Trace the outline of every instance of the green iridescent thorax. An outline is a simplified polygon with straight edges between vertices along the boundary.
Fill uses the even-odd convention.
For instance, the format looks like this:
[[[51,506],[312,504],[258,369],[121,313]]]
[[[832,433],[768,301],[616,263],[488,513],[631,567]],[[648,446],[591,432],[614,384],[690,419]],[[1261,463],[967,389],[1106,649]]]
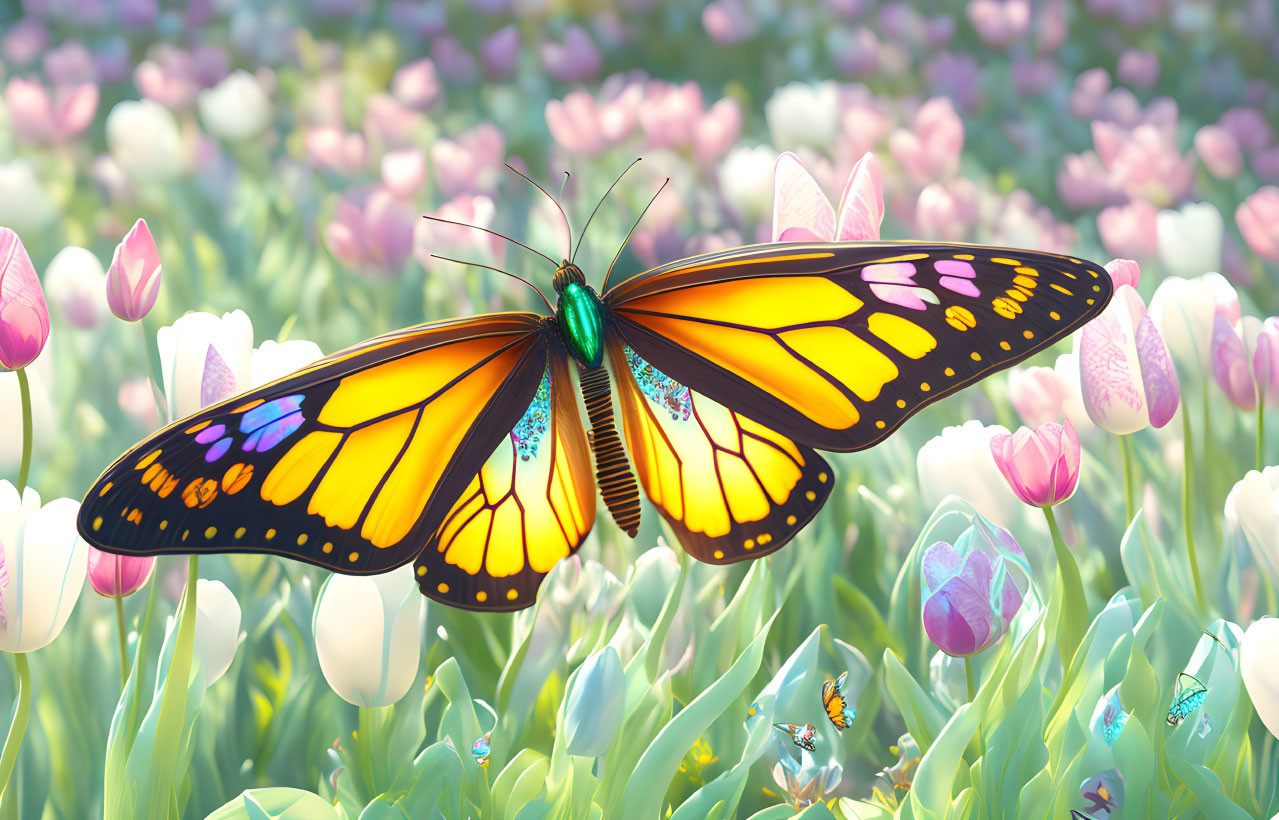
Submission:
[[[599,367],[602,361],[603,327],[602,303],[594,290],[588,286],[571,281],[560,291],[556,315],[562,338],[575,358],[586,368]]]

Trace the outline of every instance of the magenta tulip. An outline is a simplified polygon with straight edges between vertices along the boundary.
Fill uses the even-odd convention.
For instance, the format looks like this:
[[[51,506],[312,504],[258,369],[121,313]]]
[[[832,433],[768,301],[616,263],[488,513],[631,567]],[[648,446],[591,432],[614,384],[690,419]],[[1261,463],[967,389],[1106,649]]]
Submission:
[[[48,311],[39,279],[25,247],[15,232],[8,228],[0,228],[0,369],[15,370],[25,367],[38,357],[48,339],[50,327]]]
[[[107,275],[107,299],[109,307],[116,316],[127,321],[138,321],[147,315],[155,304],[161,279],[161,264],[158,250],[153,237],[144,219],[139,219],[116,248]]]
[[[127,597],[142,588],[150,578],[156,561],[155,556],[126,556],[107,553],[90,546],[88,561],[88,578],[92,587],[97,593],[106,597],[117,598]]]
[[[1029,573],[1024,553],[1011,535],[978,515],[953,545],[939,541],[928,548],[922,558],[923,621],[928,636],[939,649],[954,657],[966,657],[987,649],[1007,633],[1011,621],[1021,607],[1024,594],[1029,585]]]
[[[1070,497],[1078,482],[1081,458],[1081,448],[1075,431],[1068,420],[1063,425],[1053,422],[1044,423],[1035,430],[1023,427],[1011,435],[996,435],[991,440],[991,451],[996,463],[1009,485],[1022,501],[1033,506],[1046,507],[1054,506]]]

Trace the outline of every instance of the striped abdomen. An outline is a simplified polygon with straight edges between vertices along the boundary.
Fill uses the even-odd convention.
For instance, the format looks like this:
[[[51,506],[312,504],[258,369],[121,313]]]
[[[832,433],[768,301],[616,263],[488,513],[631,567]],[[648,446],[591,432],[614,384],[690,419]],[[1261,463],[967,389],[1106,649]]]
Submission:
[[[595,455],[597,480],[603,499],[613,518],[620,528],[633,538],[636,534],[640,519],[640,504],[637,484],[615,426],[608,372],[602,367],[580,368],[580,385],[592,428],[590,442]]]

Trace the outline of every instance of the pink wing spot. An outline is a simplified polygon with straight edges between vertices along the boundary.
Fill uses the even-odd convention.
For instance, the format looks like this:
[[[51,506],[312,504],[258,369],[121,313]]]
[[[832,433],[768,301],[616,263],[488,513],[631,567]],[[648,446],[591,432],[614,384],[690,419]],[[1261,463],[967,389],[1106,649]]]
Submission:
[[[910,309],[925,310],[926,304],[918,292],[924,289],[914,286],[913,277],[916,272],[916,266],[909,262],[896,262],[867,265],[862,271],[862,279],[871,285],[871,289],[876,297],[886,302]]]
[[[968,279],[952,277],[953,276],[941,276],[938,283],[943,287],[957,293],[975,298],[980,296],[980,291],[973,282]]]
[[[976,273],[971,263],[963,260],[945,259],[934,261],[934,268],[940,275],[951,277],[961,277],[967,279],[975,279]]]

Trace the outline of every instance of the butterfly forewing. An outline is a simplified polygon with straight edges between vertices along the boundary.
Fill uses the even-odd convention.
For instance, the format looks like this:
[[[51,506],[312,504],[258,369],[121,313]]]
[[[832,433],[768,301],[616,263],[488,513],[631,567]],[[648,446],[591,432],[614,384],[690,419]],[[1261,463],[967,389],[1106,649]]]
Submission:
[[[468,481],[529,406],[546,368],[549,335],[541,316],[509,313],[423,325],[380,337],[326,359],[288,377],[206,409],[151,436],[124,455],[93,485],[79,511],[79,530],[90,543],[106,551],[127,554],[270,552],[349,574],[381,573],[412,560]]]
[[[875,445],[921,407],[1027,357],[1073,331],[1105,308],[1112,291],[1110,277],[1098,266],[1069,256],[956,244],[876,242],[760,245],[696,257],[648,271],[617,285],[604,296],[612,330],[642,358],[672,378],[800,443],[826,450],[851,451]]]
[[[828,497],[834,482],[832,470],[817,453],[669,378],[623,344],[612,342],[608,354],[617,380],[626,444],[643,489],[688,552],[703,562],[723,564],[766,555],[780,548],[814,516]]]
[[[579,548],[594,523],[595,493],[590,454],[573,392],[566,351],[557,342],[551,346],[549,362],[528,410],[504,437],[446,515],[439,529],[430,537],[414,565],[422,594],[452,605],[475,610],[513,610],[533,605],[542,578],[557,562]]]

